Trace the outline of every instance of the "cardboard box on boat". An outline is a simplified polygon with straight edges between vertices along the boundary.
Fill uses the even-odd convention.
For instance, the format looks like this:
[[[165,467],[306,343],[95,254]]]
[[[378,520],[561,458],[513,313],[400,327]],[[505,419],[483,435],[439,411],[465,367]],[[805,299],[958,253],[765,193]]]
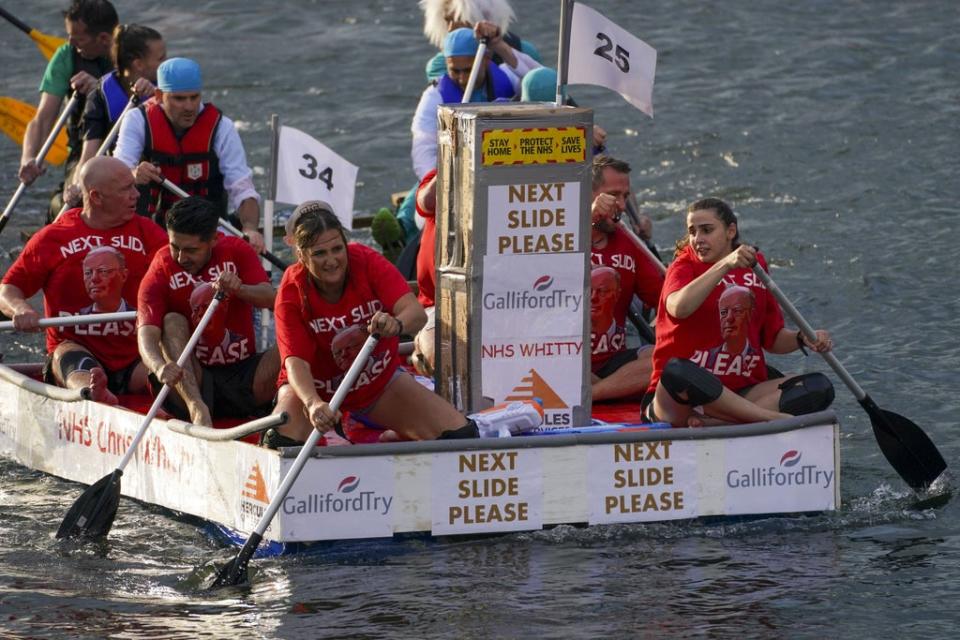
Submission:
[[[539,104],[496,104],[440,106],[438,117],[438,175],[435,255],[437,271],[436,387],[441,394],[468,414],[510,400],[536,398],[543,404],[546,430],[590,424],[590,338],[589,295],[592,110]]]

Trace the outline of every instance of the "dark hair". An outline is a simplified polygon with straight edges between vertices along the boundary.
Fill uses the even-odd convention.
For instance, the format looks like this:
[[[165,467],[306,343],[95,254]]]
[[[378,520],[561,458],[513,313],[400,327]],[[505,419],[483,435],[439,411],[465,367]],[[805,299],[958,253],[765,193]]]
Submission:
[[[345,231],[340,221],[325,203],[318,201],[309,201],[298,206],[292,215],[296,217],[295,225],[292,230],[296,245],[301,250],[305,250],[312,246],[320,235],[330,230],[335,230],[339,232],[344,244],[348,244]]]
[[[688,207],[687,214],[703,210],[713,210],[716,214],[719,220],[727,227],[732,224],[738,225],[738,220],[736,215],[728,204],[724,201],[718,198],[708,197],[696,201]],[[689,233],[685,233],[683,237],[677,241],[675,248],[675,256],[679,256],[681,252],[689,243]],[[740,243],[739,238],[739,230],[738,230],[732,241],[733,248],[738,247]]]
[[[219,220],[216,207],[213,203],[199,196],[191,196],[178,201],[172,205],[166,213],[166,228],[176,233],[197,236],[204,241],[209,241],[215,236]]]
[[[108,0],[73,0],[68,9],[62,13],[64,17],[72,22],[82,21],[90,35],[96,35],[103,32],[112,33],[118,24],[119,20],[116,10]]]
[[[592,168],[592,190],[596,191],[604,183],[604,178],[603,173],[606,168],[610,168],[619,173],[624,174],[629,174],[631,170],[630,166],[627,162],[613,158],[614,157],[603,155],[598,155],[593,157]]]
[[[152,28],[147,26],[136,24],[119,24],[114,31],[114,40],[112,48],[112,57],[119,76],[122,76],[124,71],[128,70],[134,61],[142,58],[148,54],[150,41],[162,40],[161,34]]]

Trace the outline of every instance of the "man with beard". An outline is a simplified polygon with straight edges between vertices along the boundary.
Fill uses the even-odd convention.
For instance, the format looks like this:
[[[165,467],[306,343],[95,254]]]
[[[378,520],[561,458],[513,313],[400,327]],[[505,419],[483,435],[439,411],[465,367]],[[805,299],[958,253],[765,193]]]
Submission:
[[[242,239],[217,234],[218,218],[215,205],[199,197],[189,197],[174,204],[167,213],[168,251],[158,251],[141,285],[138,300],[138,342],[142,359],[153,376],[153,383],[170,385],[177,393],[170,395],[167,409],[176,416],[188,419],[194,424],[210,426],[214,417],[244,417],[264,415],[269,411],[280,366],[277,347],[257,354],[253,321],[253,309],[273,308],[275,291],[253,248]],[[223,308],[218,309],[211,327],[205,331],[187,365],[182,368],[175,363],[185,347],[202,312],[199,307],[209,304],[212,294],[193,293],[204,283],[211,283],[214,289],[225,292],[229,301],[229,313]]]

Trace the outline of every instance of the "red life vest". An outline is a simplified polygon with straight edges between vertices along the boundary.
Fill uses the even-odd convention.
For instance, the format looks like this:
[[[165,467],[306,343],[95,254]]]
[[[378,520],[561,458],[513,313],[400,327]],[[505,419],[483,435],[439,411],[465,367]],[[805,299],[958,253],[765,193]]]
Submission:
[[[158,103],[151,102],[139,107],[144,116],[146,125],[143,153],[143,159],[159,166],[165,177],[191,195],[201,196],[217,204],[221,214],[226,214],[226,198],[218,160],[213,148],[215,135],[221,119],[221,112],[212,104],[207,103],[193,125],[178,139],[168,118]],[[153,217],[160,225],[164,227],[165,211],[180,198],[157,183],[151,183],[147,192],[142,194],[138,206],[139,213]]]

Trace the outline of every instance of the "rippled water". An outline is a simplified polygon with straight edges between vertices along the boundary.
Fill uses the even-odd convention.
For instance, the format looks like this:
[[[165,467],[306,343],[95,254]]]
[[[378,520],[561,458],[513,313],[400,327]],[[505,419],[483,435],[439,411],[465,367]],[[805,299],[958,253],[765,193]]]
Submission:
[[[333,545],[308,555],[258,562],[252,591],[210,595],[195,590],[200,576],[231,553],[200,524],[125,501],[108,543],[100,547],[63,548],[51,537],[79,488],[0,460],[0,634],[45,637],[480,637],[701,636],[714,637],[954,637],[960,617],[952,603],[960,593],[957,507],[919,508],[878,451],[865,414],[842,387],[835,406],[842,423],[842,511],[829,515],[741,522],[571,528],[488,539]],[[603,89],[574,87],[577,102],[596,107],[596,120],[610,132],[610,150],[633,164],[633,186],[656,223],[656,241],[665,248],[680,234],[683,205],[709,193],[730,199],[741,215],[743,236],[764,248],[775,264],[773,276],[813,324],[833,330],[840,360],[881,405],[910,417],[934,439],[950,465],[956,460],[960,378],[957,330],[959,306],[952,270],[957,202],[960,38],[956,31],[960,10],[955,2],[639,2],[595,0],[592,5],[659,50],[654,121]],[[404,0],[253,3],[248,0],[162,3],[125,0],[120,18],[152,25],[166,35],[171,54],[194,56],[203,64],[209,97],[238,122],[261,187],[266,185],[269,115],[311,133],[361,167],[356,209],[369,212],[414,181],[408,158],[408,124],[424,81],[422,69],[431,47],[421,35],[415,2]],[[0,24],[5,95],[33,101],[44,60],[23,34]],[[555,60],[559,2],[516,0],[517,32],[536,43],[552,65]],[[26,197],[0,241],[3,252],[17,251],[19,231],[34,228],[51,177]],[[41,0],[3,5],[41,31],[60,33],[59,1]],[[0,142],[0,186],[12,195],[19,150],[6,139]],[[7,361],[38,358],[40,341],[5,335],[1,340]],[[820,360],[777,359],[780,368],[826,370]]]

